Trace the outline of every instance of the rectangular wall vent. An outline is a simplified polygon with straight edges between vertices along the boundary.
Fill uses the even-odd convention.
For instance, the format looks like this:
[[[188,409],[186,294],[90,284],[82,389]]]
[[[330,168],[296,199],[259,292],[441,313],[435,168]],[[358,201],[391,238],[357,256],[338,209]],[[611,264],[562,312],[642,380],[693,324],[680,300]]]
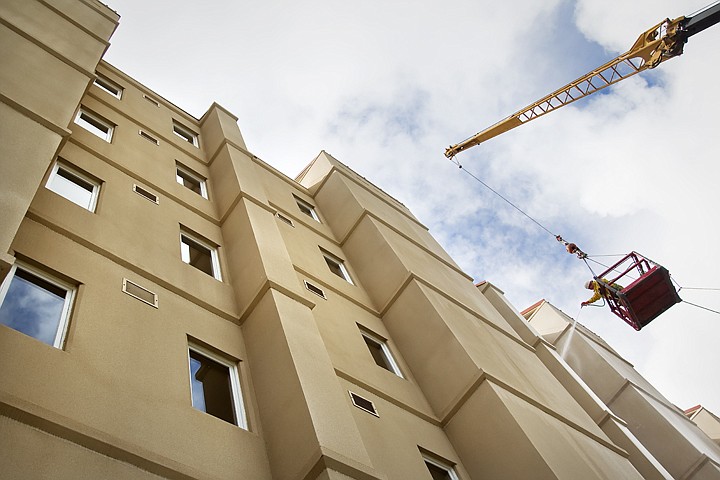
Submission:
[[[372,401],[366,399],[351,391],[348,391],[352,402],[355,406],[375,416],[380,417]]]
[[[307,289],[313,293],[321,297],[326,299],[327,298],[325,295],[324,291],[320,288],[306,281],[304,281],[304,283]]]
[[[159,145],[159,141],[155,138],[146,132],[140,129],[139,134],[140,136],[156,145]]]
[[[159,103],[155,100],[144,94],[143,93],[143,98],[149,102],[157,107],[159,107]]]
[[[294,223],[293,222],[290,218],[286,217],[278,212],[279,213],[276,213],[277,218],[289,225],[294,227]]]
[[[133,184],[133,190],[134,192],[151,201],[156,204],[158,204],[159,200],[158,196],[152,193],[136,184]]]
[[[122,291],[127,294],[156,308],[158,308],[158,297],[155,293],[150,291],[143,287],[129,280],[124,278],[123,280]]]

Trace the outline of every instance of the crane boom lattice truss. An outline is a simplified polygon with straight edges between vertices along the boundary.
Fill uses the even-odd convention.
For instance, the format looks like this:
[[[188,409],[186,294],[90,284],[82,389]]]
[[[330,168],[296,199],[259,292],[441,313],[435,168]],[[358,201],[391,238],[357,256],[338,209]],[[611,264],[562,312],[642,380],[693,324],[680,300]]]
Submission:
[[[715,24],[720,22],[720,0],[690,17],[680,17],[673,20],[666,19],[641,34],[631,48],[625,53],[533,103],[488,128],[461,142],[446,149],[445,156],[451,158],[460,152],[580,99],[647,69],[654,68],[664,61],[682,54],[684,45],[689,37]]]

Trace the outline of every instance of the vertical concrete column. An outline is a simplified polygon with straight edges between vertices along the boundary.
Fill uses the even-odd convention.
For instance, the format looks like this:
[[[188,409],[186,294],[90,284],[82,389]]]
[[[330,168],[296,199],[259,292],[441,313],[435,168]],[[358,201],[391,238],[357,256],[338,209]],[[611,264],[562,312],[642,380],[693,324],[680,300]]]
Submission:
[[[256,428],[264,437],[274,479],[328,478],[334,470],[353,477],[375,478],[370,460],[312,313],[313,304],[306,300],[289,254],[264,188],[263,175],[270,174],[247,152],[234,116],[215,103],[201,119],[201,130],[208,157],[229,271],[229,276],[242,317],[243,336],[248,352],[248,365],[257,402],[258,415],[261,424]]]
[[[118,23],[119,16],[100,2],[53,2],[52,9],[44,2],[32,0],[8,0],[0,2],[0,76],[0,208],[3,217],[0,227],[0,277],[4,277],[14,260],[11,245],[20,224],[47,170],[69,132],[68,127],[84,93],[94,78],[94,71]]]

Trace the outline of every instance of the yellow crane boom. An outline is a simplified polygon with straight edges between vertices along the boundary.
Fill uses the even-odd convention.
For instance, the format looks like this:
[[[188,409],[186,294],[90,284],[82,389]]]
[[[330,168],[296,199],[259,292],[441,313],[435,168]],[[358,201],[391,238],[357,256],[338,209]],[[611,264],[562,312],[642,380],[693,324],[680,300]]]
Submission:
[[[529,105],[508,117],[465,140],[446,149],[445,156],[451,158],[460,152],[580,99],[647,69],[654,68],[663,62],[682,54],[684,45],[689,37],[720,21],[720,2],[716,2],[691,17],[680,17],[673,20],[666,19],[641,34],[631,48],[625,53]]]

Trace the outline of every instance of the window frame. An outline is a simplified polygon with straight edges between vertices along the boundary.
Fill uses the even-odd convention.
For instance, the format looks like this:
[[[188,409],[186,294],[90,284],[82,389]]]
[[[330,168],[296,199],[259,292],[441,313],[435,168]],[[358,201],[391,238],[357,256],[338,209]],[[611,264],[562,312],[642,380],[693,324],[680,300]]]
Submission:
[[[354,283],[345,264],[345,261],[334,255],[321,247],[319,247],[323,257],[327,265],[329,270],[335,275],[343,279],[352,285],[354,285]],[[330,267],[330,262],[335,263],[342,274],[341,276]]]
[[[202,412],[193,404],[192,377],[192,372],[190,352],[192,351],[209,359],[227,368],[229,372],[229,383],[231,388],[232,400],[232,405],[235,419],[233,424],[249,431],[247,415],[240,379],[239,362],[230,361],[225,357],[214,352],[194,342],[190,341],[187,348],[187,359],[189,386],[191,404],[192,408]],[[224,421],[205,411],[204,413]]]
[[[124,88],[117,83],[111,80],[103,75],[96,72],[96,77],[92,84],[98,87],[102,90],[116,98],[121,99],[124,91]],[[115,92],[112,90],[116,90]]]
[[[56,160],[45,184],[45,188],[73,203],[93,213],[96,209],[102,182],[82,172],[78,169],[71,166],[60,159]],[[93,186],[93,189],[90,193],[89,203],[87,206],[79,203],[69,198],[61,193],[50,186],[58,175],[73,183],[80,188],[84,187],[63,176],[58,173],[62,168],[68,175]]]
[[[197,148],[199,148],[199,134],[195,132],[191,129],[182,124],[175,120],[173,120],[173,127],[172,132],[178,137]]]
[[[180,238],[181,260],[186,264],[204,273],[208,274],[190,263],[188,258],[187,262],[184,257],[183,242],[184,237],[204,248],[210,251],[211,258],[211,265],[214,273],[208,275],[222,282],[222,278],[218,251],[218,247],[213,245],[210,241],[189,232],[185,228],[180,228]]]
[[[294,195],[293,195],[299,210],[304,214],[312,218],[319,223],[322,223],[318,214],[316,210],[316,207],[309,203]],[[310,213],[306,213],[303,209],[304,206]]]
[[[421,450],[421,455],[425,464],[427,469],[427,464],[430,464],[447,472],[450,480],[461,480],[457,473],[455,469],[453,464],[437,458],[428,454]]]
[[[74,122],[76,124],[90,133],[100,138],[109,143],[111,143],[113,135],[116,125],[104,118],[81,105],[75,117]],[[102,125],[103,127],[107,128],[107,132],[101,133],[101,129],[100,129],[87,120],[80,118],[84,115],[89,117],[92,121]],[[92,130],[84,124],[89,124],[97,130]],[[81,120],[86,123],[80,123]]]
[[[405,378],[387,343],[387,340],[370,331],[358,324],[358,327],[367,347],[367,342],[365,339],[369,340],[378,345],[379,345],[381,352],[388,368],[379,365],[370,351],[369,352],[374,362],[377,366],[386,370],[401,378]]]
[[[65,281],[59,279],[38,268],[21,261],[17,260],[12,266],[0,286],[0,308],[4,303],[9,289],[18,269],[22,270],[48,283],[53,286],[66,291],[63,307],[61,311],[55,336],[52,344],[47,344],[42,340],[15,329],[5,324],[5,326],[50,346],[62,350],[64,347],[69,327],[72,310],[78,287]]]
[[[207,179],[189,168],[176,161],[176,182],[192,192],[201,196],[202,198],[209,199],[207,185]],[[200,193],[196,192],[179,180],[183,178],[180,173],[199,183],[201,192]]]

